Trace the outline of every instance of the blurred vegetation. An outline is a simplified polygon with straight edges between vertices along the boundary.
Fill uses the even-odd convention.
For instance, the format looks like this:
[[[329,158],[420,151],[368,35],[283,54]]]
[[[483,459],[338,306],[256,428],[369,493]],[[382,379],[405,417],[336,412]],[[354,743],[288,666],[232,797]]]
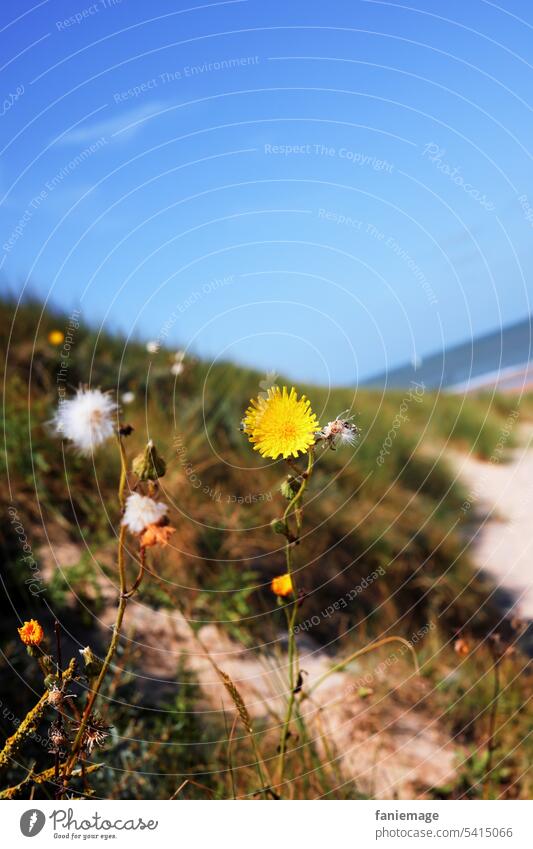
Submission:
[[[448,452],[466,450],[479,458],[504,460],[518,438],[518,426],[501,441],[516,398],[480,394],[475,396],[360,390],[299,386],[309,396],[321,423],[348,409],[362,432],[356,449],[327,453],[317,468],[305,515],[304,535],[299,549],[299,585],[305,592],[301,619],[317,614],[348,593],[377,568],[385,569],[386,577],[373,582],[334,617],[321,617],[311,636],[330,653],[341,635],[346,655],[372,638],[394,633],[408,636],[429,622],[438,621],[438,642],[421,671],[430,683],[428,708],[441,713],[458,746],[461,785],[435,789],[435,796],[481,795],[479,776],[486,753],[487,718],[483,708],[492,698],[490,671],[493,659],[485,638],[497,628],[512,640],[495,604],[491,585],[471,567],[461,506],[467,495],[450,471]],[[124,392],[134,392],[135,400],[123,408],[123,419],[135,427],[131,441],[140,447],[153,435],[168,465],[161,496],[173,506],[174,544],[159,557],[156,580],[145,583],[140,599],[146,606],[183,610],[195,629],[216,621],[245,644],[278,639],[281,620],[273,611],[269,580],[284,570],[283,551],[268,522],[279,513],[279,486],[287,471],[282,465],[262,462],[239,432],[239,418],[249,398],[259,393],[265,376],[229,363],[209,364],[187,356],[180,376],[171,373],[175,352],[165,347],[150,355],[144,344],[82,326],[72,331],[65,387],[70,395],[81,383],[112,390],[120,404]],[[7,298],[0,303],[0,339],[6,362],[2,510],[15,509],[47,589],[37,596],[28,591],[28,565],[21,558],[20,534],[11,520],[4,523],[0,541],[4,572],[5,613],[0,624],[5,659],[0,674],[4,693],[15,671],[26,681],[26,657],[15,637],[21,611],[49,623],[58,616],[80,646],[102,638],[91,630],[105,605],[94,568],[111,577],[118,515],[115,496],[118,462],[113,445],[103,448],[96,464],[83,460],[51,435],[47,425],[57,404],[62,347],[47,341],[51,330],[67,332],[69,316],[30,299],[19,305]],[[112,720],[119,731],[98,786],[101,796],[169,798],[186,779],[185,798],[228,795],[228,755],[216,741],[227,739],[226,717],[196,712],[202,699],[193,675],[183,667],[174,695],[163,694],[157,711],[147,709],[134,690],[119,692],[120,700],[136,705]],[[514,718],[502,727],[493,793],[526,798],[530,787],[526,762],[533,755],[526,728],[529,672],[520,652],[505,660],[509,685],[501,699],[501,714]],[[47,564],[40,559],[49,539],[53,546],[82,543],[87,549],[75,565]],[[306,749],[315,780],[302,785],[301,794],[324,795],[337,778],[317,766],[312,744]],[[460,663],[452,648],[455,636],[464,632],[477,651]],[[26,687],[11,696],[15,713],[28,709]],[[533,418],[533,400],[521,400],[518,422]],[[234,753],[245,774],[248,752],[244,746]],[[356,797],[357,788],[347,783],[337,796]],[[12,733],[10,721],[3,719],[1,732]],[[474,503],[467,522],[480,517]],[[84,605],[72,609],[72,592]],[[117,787],[115,768],[124,771]]]

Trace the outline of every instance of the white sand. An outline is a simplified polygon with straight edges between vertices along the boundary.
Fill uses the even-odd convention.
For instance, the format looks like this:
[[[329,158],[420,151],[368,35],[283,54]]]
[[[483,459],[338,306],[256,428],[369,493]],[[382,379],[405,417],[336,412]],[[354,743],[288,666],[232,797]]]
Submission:
[[[500,588],[509,593],[514,600],[512,614],[533,621],[533,427],[520,430],[520,446],[512,452],[511,462],[484,462],[469,456],[455,455],[458,476],[466,487],[474,494],[472,509],[487,512],[487,517],[474,537],[472,551],[477,568],[487,572]]]

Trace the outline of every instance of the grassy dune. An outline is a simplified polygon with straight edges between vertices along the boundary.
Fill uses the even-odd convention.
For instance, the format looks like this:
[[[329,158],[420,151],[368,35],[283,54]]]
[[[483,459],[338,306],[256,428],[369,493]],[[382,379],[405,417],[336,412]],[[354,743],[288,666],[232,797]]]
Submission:
[[[47,341],[51,330],[67,330],[70,318],[30,300],[17,309],[12,301],[0,303],[0,336],[6,354],[3,513],[14,507],[42,574],[43,593],[28,592],[28,570],[13,521],[5,521],[1,539],[4,568],[4,614],[0,626],[4,654],[0,674],[4,693],[17,673],[35,688],[25,655],[15,636],[19,618],[34,616],[49,626],[56,615],[65,625],[67,643],[100,645],[95,620],[110,602],[94,569],[112,578],[115,531],[119,518],[115,494],[119,465],[113,445],[104,447],[95,465],[80,458],[50,434],[47,425],[64,385],[70,394],[81,382],[135,397],[122,416],[135,430],[129,439],[139,450],[152,434],[169,467],[161,488],[177,530],[172,546],[158,556],[156,577],[143,585],[141,600],[149,608],[182,612],[198,634],[205,624],[216,622],[232,640],[248,646],[280,644],[281,616],[271,601],[270,579],[284,570],[282,548],[269,523],[280,511],[279,486],[287,472],[281,463],[262,462],[239,432],[239,420],[249,398],[259,392],[266,376],[226,363],[210,364],[189,356],[179,377],[171,375],[174,352],[163,347],[151,356],[143,344],[81,327],[74,329],[64,381],[61,371],[61,347]],[[473,570],[465,543],[480,514],[475,499],[455,480],[447,460],[449,451],[471,451],[487,461],[497,453],[500,463],[518,435],[518,427],[502,440],[514,398],[438,396],[418,386],[399,394],[302,385],[322,423],[349,408],[362,432],[357,449],[329,452],[318,464],[305,513],[304,533],[298,550],[299,586],[305,591],[299,620],[310,623],[301,636],[337,660],[373,640],[396,634],[406,639],[432,625],[430,635],[416,646],[423,686],[420,697],[429,715],[436,716],[457,749],[458,774],[449,786],[429,788],[430,796],[530,796],[527,700],[530,681],[525,657],[517,650],[502,657],[504,647],[518,638],[510,624],[502,622],[491,585]],[[205,709],[195,674],[183,659],[176,688],[155,695],[150,705],[134,677],[110,681],[108,693],[130,707],[113,710],[113,736],[94,786],[99,796],[168,798],[181,785],[177,775],[190,777],[185,796],[229,795],[233,772],[238,775],[239,794],[253,793],[255,778],[249,739],[229,752],[225,742],[233,718]],[[355,797],[361,792],[349,776],[336,775],[322,747],[310,740],[303,747],[306,769],[300,772],[296,756],[289,764],[294,776],[293,796]],[[51,546],[61,554],[71,544],[80,547],[80,560],[66,568],[45,568],[39,553]],[[42,744],[35,743],[28,757],[2,775],[2,785],[15,784],[33,760],[48,764]],[[21,717],[31,705],[31,690],[22,686],[10,698],[10,710]],[[492,713],[495,663],[501,676],[497,718]],[[462,656],[453,649],[459,634],[468,642],[469,653]],[[519,422],[533,415],[530,400],[521,403]],[[3,716],[2,734],[12,734],[12,720]],[[371,701],[377,694],[360,692],[359,699]],[[117,785],[113,769],[125,770]]]

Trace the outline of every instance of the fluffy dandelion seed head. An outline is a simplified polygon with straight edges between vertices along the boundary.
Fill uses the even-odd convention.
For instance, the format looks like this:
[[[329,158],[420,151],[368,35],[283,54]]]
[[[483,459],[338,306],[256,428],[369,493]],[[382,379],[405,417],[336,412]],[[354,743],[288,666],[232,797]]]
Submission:
[[[158,524],[164,518],[168,511],[168,505],[155,501],[149,497],[141,495],[137,493],[131,493],[127,499],[122,524],[127,527],[129,531],[135,534],[142,534],[149,525]]]
[[[44,632],[42,627],[37,620],[31,619],[33,620],[25,621],[22,627],[17,629],[21,640],[26,646],[38,646],[42,641],[44,637]]]
[[[317,438],[329,442],[331,447],[346,445],[352,445],[356,443],[360,434],[360,430],[352,421],[353,416],[346,420],[340,416],[330,422],[317,434]]]
[[[294,387],[288,392],[285,385],[281,391],[279,387],[271,387],[266,395],[251,400],[251,405],[246,411],[242,426],[250,441],[261,456],[276,459],[281,455],[285,459],[291,456],[297,457],[301,453],[306,453],[315,442],[315,434],[319,426],[315,415],[310,408],[310,402],[303,395],[299,400]]]
[[[74,398],[63,401],[56,412],[53,422],[57,433],[73,442],[76,447],[82,454],[89,455],[97,447],[113,435],[114,431],[114,423],[113,416],[118,407],[109,394],[103,392],[99,389],[86,389],[80,388]]]
[[[176,361],[171,365],[171,369],[170,370],[172,375],[174,376],[178,376],[182,374],[184,370],[184,366],[182,362],[180,361]]]
[[[285,597],[293,593],[293,584],[290,574],[287,573],[276,577],[272,580],[271,587],[272,591],[278,596]]]
[[[160,346],[159,342],[156,340],[151,340],[146,343],[146,349],[148,353],[153,354],[157,354],[159,350]]]
[[[127,391],[122,394],[121,399],[121,400],[123,404],[128,404],[132,403],[135,399],[135,393],[132,391]]]

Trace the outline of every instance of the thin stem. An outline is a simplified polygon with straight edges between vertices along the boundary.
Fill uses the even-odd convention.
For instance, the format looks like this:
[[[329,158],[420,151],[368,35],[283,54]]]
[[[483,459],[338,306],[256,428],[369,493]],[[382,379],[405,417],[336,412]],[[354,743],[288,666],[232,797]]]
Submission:
[[[117,648],[120,636],[120,632],[127,604],[128,597],[123,595],[121,591],[117,615],[113,631],[113,635],[99,675],[95,685],[87,701],[77,733],[72,746],[71,754],[66,764],[63,776],[66,784],[76,763],[81,746],[82,739],[91,713]],[[121,537],[123,535],[121,527]]]
[[[261,755],[256,738],[256,734],[251,724],[244,724],[251,740],[255,758],[255,766],[262,789],[261,792],[266,794],[268,790],[271,790],[272,781],[267,767]],[[214,661],[206,645],[190,624],[189,620],[185,613],[180,607],[178,602],[178,608],[182,614],[189,631],[193,639],[202,650],[207,660],[221,679],[227,690],[227,680],[224,679],[224,674]]]
[[[494,687],[489,720],[489,729],[487,745],[487,760],[483,796],[487,800],[490,787],[490,776],[492,769],[493,756],[496,748],[496,724],[499,699],[501,691],[500,678],[500,670],[501,656],[497,651],[494,656]]]
[[[336,664],[320,676],[309,689],[306,695],[308,697],[320,686],[327,677],[334,673],[342,670],[350,663],[357,658],[371,651],[375,650],[388,643],[393,642],[400,642],[409,650],[413,658],[417,674],[419,671],[419,666],[415,651],[410,643],[402,637],[390,636],[381,639],[355,652],[346,659]]]
[[[59,622],[56,618],[54,625],[54,628],[56,640],[56,651],[57,673],[59,678],[61,678],[62,672],[62,657],[61,634],[61,627]],[[58,782],[60,771],[60,754],[58,749],[55,753],[54,766],[54,775],[56,782]],[[63,717],[61,707],[58,711],[58,724],[59,728],[63,728]]]
[[[60,677],[62,670],[62,659],[61,636],[61,627],[59,621],[56,619],[54,626],[56,641],[57,672]]]
[[[295,630],[299,599],[296,584],[294,580],[292,556],[293,548],[299,540],[302,524],[302,513],[301,502],[314,468],[314,448],[310,447],[308,454],[308,461],[307,470],[301,476],[301,483],[298,490],[289,502],[283,515],[283,522],[288,525],[289,520],[294,512],[295,518],[296,532],[293,538],[290,534],[287,538],[285,548],[287,572],[290,576],[293,590],[293,600],[290,608],[286,607],[288,634],[288,658],[289,696],[286,713],[282,727],[279,748],[279,782],[283,781],[288,734],[293,713],[296,695],[295,691],[299,665],[299,658],[295,636]]]
[[[0,752],[0,770],[10,765],[23,744],[37,729],[39,723],[49,702],[49,692],[47,689],[37,703],[27,714],[15,731],[6,741],[4,747]],[[73,658],[65,671],[61,675],[60,683],[62,687],[72,680],[75,672],[75,662]]]
[[[125,506],[125,493],[127,482],[127,459],[123,440],[120,434],[117,435],[121,462],[121,467],[118,491],[118,498],[121,511],[123,511]]]
[[[120,637],[121,628],[128,600],[126,581],[124,548],[126,528],[121,523],[118,542],[119,603],[112,637],[99,675],[95,685],[88,698],[71,751],[70,755],[66,762],[63,774],[63,783],[65,788],[77,761],[81,747],[84,734],[95,703],[117,648]],[[127,481],[127,459],[122,438],[118,433],[118,442],[121,461],[121,468],[118,492],[118,499],[122,513],[125,505],[125,492]]]
[[[131,587],[124,595],[129,599],[136,592],[140,585],[143,579],[145,573],[146,561],[146,549],[143,547],[141,547],[139,553],[139,561],[140,563],[138,572],[136,577]]]

